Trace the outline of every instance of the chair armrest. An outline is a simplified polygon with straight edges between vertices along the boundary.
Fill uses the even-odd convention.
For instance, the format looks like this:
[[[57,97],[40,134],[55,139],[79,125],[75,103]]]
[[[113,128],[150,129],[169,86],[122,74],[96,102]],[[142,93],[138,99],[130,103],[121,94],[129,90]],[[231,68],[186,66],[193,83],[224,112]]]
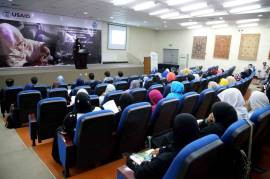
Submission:
[[[30,113],[28,116],[29,124],[29,129],[31,140],[35,140],[37,137],[37,121],[36,117],[34,113]]]
[[[130,169],[130,168],[125,165],[122,166],[118,168],[117,169],[117,179],[135,179],[134,172],[134,171]]]
[[[57,136],[58,148],[59,156],[62,166],[66,168],[72,165],[74,165],[73,164],[75,160],[75,145],[74,145],[72,140],[68,135],[64,134],[60,131],[58,133],[57,131]]]

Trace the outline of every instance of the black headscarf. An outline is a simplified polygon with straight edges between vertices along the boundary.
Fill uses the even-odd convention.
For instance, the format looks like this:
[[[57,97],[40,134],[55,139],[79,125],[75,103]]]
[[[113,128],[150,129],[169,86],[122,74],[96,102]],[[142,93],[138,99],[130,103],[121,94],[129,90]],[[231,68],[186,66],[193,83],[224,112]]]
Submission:
[[[213,105],[212,110],[215,120],[215,122],[221,124],[225,129],[229,127],[230,125],[236,121],[237,121],[237,113],[234,108],[229,104],[225,102],[217,102]]]
[[[173,143],[174,147],[181,148],[185,146],[191,142],[195,140],[199,137],[199,127],[196,118],[192,115],[187,113],[183,113],[177,115],[174,120],[173,131]]]
[[[122,110],[123,111],[128,105],[133,104],[134,100],[134,98],[131,94],[127,93],[125,93],[121,95],[119,99],[119,103]]]
[[[90,96],[88,94],[81,92],[80,92],[76,95],[75,100],[75,105],[76,113],[85,113],[90,112],[92,111],[94,107],[91,104]]]

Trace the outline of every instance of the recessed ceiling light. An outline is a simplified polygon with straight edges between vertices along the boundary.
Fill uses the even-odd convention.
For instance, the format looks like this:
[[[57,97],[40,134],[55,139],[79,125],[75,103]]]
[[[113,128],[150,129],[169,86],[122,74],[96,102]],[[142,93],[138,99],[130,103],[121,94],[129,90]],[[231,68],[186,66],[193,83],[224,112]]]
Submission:
[[[205,2],[199,2],[201,3],[196,3],[185,6],[184,6],[181,8],[180,9],[181,11],[186,12],[196,10],[202,9],[207,7],[207,3]]]
[[[189,15],[181,15],[177,16],[166,18],[171,20],[180,19],[184,19],[192,17]]]
[[[153,1],[148,1],[141,3],[134,6],[133,9],[136,11],[140,11],[152,8],[156,6],[157,4]]]
[[[226,22],[223,20],[219,20],[221,21],[208,21],[207,20],[206,25],[209,25],[222,24]]]
[[[263,15],[261,14],[259,14],[258,17],[263,17]]]
[[[214,13],[215,12],[214,9],[203,9],[205,10],[201,10],[193,12],[189,15],[193,16],[198,16],[208,14]]]
[[[169,26],[165,25],[164,24],[164,28],[167,28]]]
[[[220,20],[223,20],[223,17],[219,17]]]
[[[178,5],[187,3],[195,0],[168,0],[166,3],[170,6]]]
[[[113,0],[112,3],[116,6],[118,6],[128,4],[136,0]]]
[[[180,23],[181,26],[189,26],[199,24],[196,22],[183,22],[185,23]]]
[[[171,12],[173,13],[168,13],[160,16],[161,19],[166,19],[178,16],[181,14],[178,12]]]
[[[171,11],[168,9],[162,9],[160,10],[154,11],[148,14],[152,16],[154,15],[157,15],[165,13]]]
[[[144,21],[145,24],[149,22],[145,21]]]
[[[87,12],[83,12],[84,15],[87,15],[89,13]]]
[[[241,28],[248,27],[253,27],[258,26],[258,23],[252,23],[250,24],[245,24],[239,25],[237,26]]]
[[[111,16],[110,19],[114,19],[115,18]]]
[[[257,22],[261,20],[259,19],[243,19],[245,20],[240,20],[236,21],[236,24],[244,24],[253,22]]]
[[[260,9],[261,7],[262,6],[258,4],[254,4],[256,5],[245,6],[231,9],[230,12],[231,13],[236,13],[246,11],[257,9]]]
[[[7,1],[12,2],[14,0],[9,0]]]
[[[255,2],[257,2],[260,0],[244,0],[246,1],[242,0],[234,0],[232,1],[224,2],[223,5],[223,7],[228,8],[226,7],[231,7],[243,5],[248,4]]]
[[[166,24],[167,22],[168,21],[164,21],[162,22]]]
[[[218,25],[214,25],[210,27],[215,29],[219,28],[223,28],[228,27],[228,24],[220,24]]]
[[[197,26],[192,26],[186,27],[189,29],[195,29],[202,28],[202,25],[195,25]]]

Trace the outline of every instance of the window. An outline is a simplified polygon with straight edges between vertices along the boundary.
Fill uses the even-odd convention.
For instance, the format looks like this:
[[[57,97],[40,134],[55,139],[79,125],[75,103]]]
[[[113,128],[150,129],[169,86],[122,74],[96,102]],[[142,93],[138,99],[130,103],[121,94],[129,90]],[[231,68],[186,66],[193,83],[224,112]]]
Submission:
[[[108,31],[108,49],[113,49],[122,50],[126,49],[126,45],[127,27],[125,26],[115,25],[109,24]]]

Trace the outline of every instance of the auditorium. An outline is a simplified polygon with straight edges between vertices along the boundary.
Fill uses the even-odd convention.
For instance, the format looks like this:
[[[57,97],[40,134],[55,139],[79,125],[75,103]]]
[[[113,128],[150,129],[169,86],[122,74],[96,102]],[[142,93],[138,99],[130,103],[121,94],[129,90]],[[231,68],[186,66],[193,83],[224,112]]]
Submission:
[[[270,0],[72,0],[0,0],[0,7],[0,179],[61,179],[65,178],[78,179],[270,179],[270,8]]]

